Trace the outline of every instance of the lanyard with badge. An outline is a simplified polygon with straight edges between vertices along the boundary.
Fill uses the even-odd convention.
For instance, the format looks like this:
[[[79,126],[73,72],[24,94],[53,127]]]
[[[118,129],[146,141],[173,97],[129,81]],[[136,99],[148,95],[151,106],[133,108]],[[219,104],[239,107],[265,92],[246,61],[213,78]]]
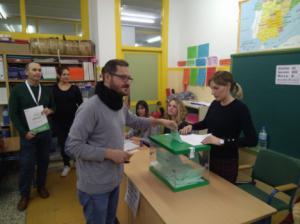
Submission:
[[[27,80],[26,79],[25,83],[32,97],[32,98],[38,107],[41,96],[41,86],[39,83],[39,89],[38,96],[37,100],[36,97],[35,97],[33,92],[30,86],[29,85]]]
[[[39,83],[39,88],[37,100],[27,80],[25,82],[29,92],[30,92],[32,98],[36,105],[35,107],[28,108],[24,110],[25,115],[30,132],[31,131],[36,134],[50,129],[48,122],[47,117],[43,112],[43,105],[39,105],[39,103],[41,96],[41,86]]]

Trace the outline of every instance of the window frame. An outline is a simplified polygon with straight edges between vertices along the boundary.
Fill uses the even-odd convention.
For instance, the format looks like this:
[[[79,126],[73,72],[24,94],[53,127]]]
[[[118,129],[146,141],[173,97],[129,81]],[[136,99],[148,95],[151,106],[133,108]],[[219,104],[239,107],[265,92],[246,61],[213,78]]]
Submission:
[[[20,32],[14,32],[0,31],[0,34],[4,34],[9,35],[14,39],[24,39],[28,40],[31,38],[50,38],[57,37],[61,39],[62,39],[64,35],[62,34],[53,34],[31,33],[27,33],[26,30],[27,26],[26,15],[26,0],[19,0],[20,6],[20,14],[22,31]],[[88,4],[88,0],[80,0],[80,4],[81,24],[82,36],[70,35],[65,35],[65,37],[69,40],[88,40],[89,38],[89,19]]]

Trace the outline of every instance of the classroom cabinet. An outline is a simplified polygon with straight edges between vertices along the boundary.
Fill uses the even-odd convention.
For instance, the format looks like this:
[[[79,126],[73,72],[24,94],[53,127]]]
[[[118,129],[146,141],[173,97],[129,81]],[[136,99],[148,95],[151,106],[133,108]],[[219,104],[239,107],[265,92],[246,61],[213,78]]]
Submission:
[[[69,68],[71,82],[79,86],[83,96],[85,98],[91,95],[96,81],[95,66],[94,67],[95,56],[69,55],[52,55],[30,54],[14,54],[4,53],[0,55],[0,116],[1,132],[4,137],[13,136],[17,134],[8,118],[8,101],[10,92],[14,85],[25,81],[26,78],[25,69],[27,63],[34,62],[41,64],[42,70],[42,77],[41,82],[45,85],[53,86],[56,81],[56,69],[60,66],[65,66]]]

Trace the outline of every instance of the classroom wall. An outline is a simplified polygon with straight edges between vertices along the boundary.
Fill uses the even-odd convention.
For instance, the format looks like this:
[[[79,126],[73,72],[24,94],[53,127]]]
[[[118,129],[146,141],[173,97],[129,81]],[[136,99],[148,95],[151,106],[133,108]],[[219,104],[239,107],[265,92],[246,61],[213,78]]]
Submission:
[[[210,43],[210,55],[217,56],[221,58],[228,58],[231,54],[236,52],[237,46],[238,19],[239,11],[238,0],[189,0],[181,1],[183,0],[170,0],[169,31],[169,42],[168,51],[169,67],[177,67],[177,61],[181,59],[186,59],[187,55],[187,47],[190,46],[206,43]]]
[[[169,0],[169,14],[168,67],[176,67],[178,60],[186,58],[186,50],[188,46],[197,45],[203,43],[210,43],[210,54],[225,58],[236,52],[237,41],[238,11],[238,0],[184,0]],[[107,60],[116,57],[115,21],[115,15],[114,0],[89,0],[90,30],[91,39],[96,43],[96,52],[97,56],[100,60],[100,66],[103,66]]]
[[[99,60],[98,64],[102,67],[109,60],[116,57],[116,44],[115,21],[115,11],[114,0],[89,0],[89,10],[90,32],[90,37],[92,41],[96,44],[96,55]]]

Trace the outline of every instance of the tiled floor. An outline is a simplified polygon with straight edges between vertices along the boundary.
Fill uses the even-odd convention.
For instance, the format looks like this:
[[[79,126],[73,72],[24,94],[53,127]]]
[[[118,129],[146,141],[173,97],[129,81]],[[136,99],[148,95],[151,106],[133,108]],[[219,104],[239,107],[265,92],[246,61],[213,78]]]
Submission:
[[[19,212],[16,207],[17,203],[19,199],[19,193],[17,188],[18,184],[18,175],[16,171],[10,173],[2,179],[2,180],[0,184],[0,223],[3,224],[25,224],[26,212]]]
[[[5,168],[9,171],[5,175],[0,181],[0,224],[26,224],[26,211],[22,212],[19,212],[16,207],[19,199],[20,199],[18,188],[18,180],[19,176],[18,169],[14,166],[18,166],[12,162]],[[61,169],[62,165],[62,161],[57,161],[60,157],[59,153],[54,153],[50,155],[52,161],[49,166],[49,169],[53,170],[57,169]]]

